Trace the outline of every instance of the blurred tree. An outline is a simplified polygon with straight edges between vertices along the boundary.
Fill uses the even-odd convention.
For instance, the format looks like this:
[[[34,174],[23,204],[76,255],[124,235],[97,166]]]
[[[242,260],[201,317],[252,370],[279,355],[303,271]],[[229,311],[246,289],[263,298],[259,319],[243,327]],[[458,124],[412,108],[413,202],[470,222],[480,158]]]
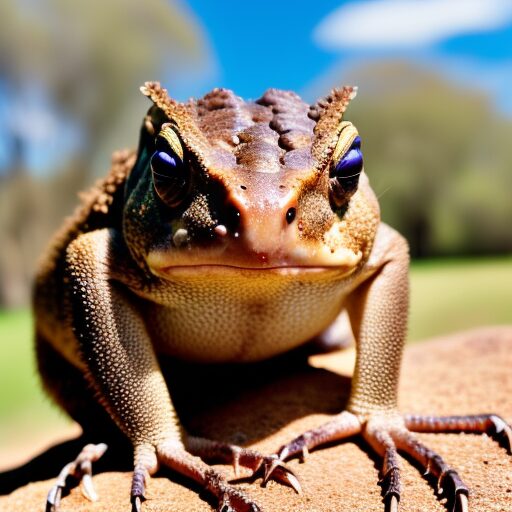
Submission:
[[[350,105],[349,117],[357,126],[362,135],[366,169],[381,203],[383,219],[395,227],[409,239],[412,256],[419,257],[436,255],[497,253],[512,251],[512,231],[509,226],[512,216],[512,203],[510,193],[512,184],[510,143],[512,132],[512,122],[497,115],[486,96],[468,88],[458,87],[432,72],[402,62],[386,62],[354,69],[343,81],[360,85],[360,97]]]
[[[135,143],[142,113],[147,107],[145,100],[137,95],[137,89],[145,80],[157,78],[170,69],[179,77],[203,66],[207,67],[208,50],[200,29],[187,11],[177,1],[149,0],[142,2],[74,0],[3,0],[0,4],[2,27],[0,31],[0,85],[10,104],[21,105],[14,114],[11,110],[3,126],[4,136],[11,140],[6,145],[11,149],[8,172],[1,179],[0,218],[0,306],[16,306],[27,302],[30,277],[43,240],[48,239],[65,212],[69,212],[76,203],[76,191],[90,182],[96,157],[100,153],[104,168],[108,165],[107,155],[119,144]],[[35,180],[26,171],[23,156],[34,132],[41,128],[28,107],[26,97],[36,88],[57,118],[70,121],[61,126],[63,142],[68,140],[66,131],[71,124],[82,137],[72,152],[63,144],[62,151],[67,160],[46,179]]]

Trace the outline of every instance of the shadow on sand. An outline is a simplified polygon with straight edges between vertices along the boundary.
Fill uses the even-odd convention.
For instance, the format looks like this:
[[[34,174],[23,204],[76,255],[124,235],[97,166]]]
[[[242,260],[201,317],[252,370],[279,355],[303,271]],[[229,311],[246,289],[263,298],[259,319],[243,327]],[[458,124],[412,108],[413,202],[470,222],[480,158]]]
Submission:
[[[343,410],[350,390],[350,378],[324,369],[315,368],[308,363],[308,352],[302,349],[271,360],[256,364],[207,366],[167,360],[162,363],[173,400],[184,425],[190,433],[218,440],[242,445],[249,444],[264,438],[298,418],[315,413],[334,414]],[[132,467],[132,448],[113,424],[108,428],[103,428],[98,432],[86,432],[76,439],[66,441],[50,448],[22,466],[0,473],[0,495],[5,495],[31,482],[55,478],[64,465],[71,461],[86,443],[93,442],[106,442],[109,448],[105,454],[94,466],[94,474],[109,471],[130,471]]]

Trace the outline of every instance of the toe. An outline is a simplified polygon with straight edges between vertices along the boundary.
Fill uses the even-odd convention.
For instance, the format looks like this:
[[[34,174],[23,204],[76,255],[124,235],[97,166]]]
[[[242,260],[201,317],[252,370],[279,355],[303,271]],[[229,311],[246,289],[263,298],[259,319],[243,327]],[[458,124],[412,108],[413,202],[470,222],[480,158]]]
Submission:
[[[400,499],[401,489],[401,484],[400,469],[398,459],[398,453],[394,442],[390,433],[385,430],[374,428],[369,432],[365,432],[365,438],[376,452],[382,456],[381,479],[379,483],[382,489],[382,494],[385,507],[385,512],[397,512]]]
[[[146,469],[140,465],[136,465],[132,477],[131,496],[132,512],[140,512],[142,502],[145,501],[145,497],[144,497],[146,485],[147,473]]]
[[[282,447],[278,450],[279,459],[283,460],[301,454],[303,459],[305,460],[310,450],[320,445],[344,439],[360,433],[362,428],[361,423],[354,414],[344,411],[329,422],[317,428],[306,432]]]
[[[489,418],[493,425],[491,434],[499,443],[502,446],[506,449],[509,454],[512,454],[512,428],[504,419],[497,415],[491,414]]]
[[[102,443],[98,444],[89,444],[84,447],[73,462],[68,463],[61,471],[54,486],[50,490],[47,496],[45,512],[56,512],[58,511],[63,491],[69,488],[68,477],[73,476],[81,483],[82,492],[85,497],[91,501],[95,501],[99,498],[93,486],[92,477],[92,463],[97,461],[105,452],[107,448],[107,444]]]
[[[265,458],[264,466],[263,485],[265,485],[272,478],[284,484],[291,486],[298,494],[302,494],[302,487],[297,476],[281,459],[276,456],[270,456]]]
[[[449,503],[453,503],[453,512],[466,512],[469,490],[455,469],[454,469],[438,454],[424,445],[412,434],[405,429],[393,434],[397,447],[413,459],[425,470],[425,475],[430,474],[437,479],[437,492],[448,498]]]
[[[365,438],[376,452],[384,458],[381,483],[386,512],[397,512],[400,499],[400,479],[397,450],[406,454],[423,468],[425,475],[432,475],[437,481],[437,492],[447,498],[451,512],[468,512],[468,489],[455,469],[448,465],[441,456],[421,443],[405,426],[399,419],[392,417],[373,417],[367,424],[363,433]]]
[[[157,450],[158,459],[161,463],[178,472],[196,481],[202,488],[210,493],[217,498],[218,504],[217,511],[248,512],[258,512],[260,509],[249,497],[240,490],[233,486],[228,484],[223,474],[217,471],[197,457],[188,452],[182,447],[175,442],[171,441],[158,445]]]
[[[235,497],[226,494],[222,499],[217,508],[218,512],[261,512],[261,510],[255,503],[247,502],[249,501],[240,500]]]
[[[512,452],[512,428],[504,419],[495,414],[480,414],[478,415],[452,416],[437,416],[407,415],[404,417],[405,425],[409,430],[416,432],[434,433],[445,432],[465,432],[478,434],[487,433],[490,435],[511,454]]]
[[[270,478],[290,486],[297,492],[301,493],[301,486],[297,477],[291,469],[287,467],[283,460],[276,455],[267,456],[255,450],[238,446],[193,436],[189,436],[186,442],[186,446],[188,451],[206,461],[211,460],[219,461],[233,466],[235,477],[239,477],[241,466],[252,470],[252,477],[256,476],[263,468],[263,484],[266,484]]]

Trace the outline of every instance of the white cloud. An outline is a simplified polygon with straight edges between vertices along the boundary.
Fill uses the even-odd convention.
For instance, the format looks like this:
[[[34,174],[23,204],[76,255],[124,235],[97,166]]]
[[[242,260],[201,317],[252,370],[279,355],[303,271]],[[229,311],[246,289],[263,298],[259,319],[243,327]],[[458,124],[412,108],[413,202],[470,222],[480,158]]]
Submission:
[[[508,0],[372,0],[346,4],[329,14],[316,28],[313,35],[315,41],[321,46],[328,49],[359,48],[372,49],[395,48],[426,46],[455,35],[488,31],[505,26],[512,21],[512,2]]]

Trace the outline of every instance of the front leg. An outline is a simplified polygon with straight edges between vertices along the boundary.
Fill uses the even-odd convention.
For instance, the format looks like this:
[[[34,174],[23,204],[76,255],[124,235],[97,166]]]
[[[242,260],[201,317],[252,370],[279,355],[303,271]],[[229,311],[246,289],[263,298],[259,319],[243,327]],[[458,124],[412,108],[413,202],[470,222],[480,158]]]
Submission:
[[[371,278],[356,290],[348,304],[348,308],[357,342],[357,357],[348,409],[362,421],[364,438],[384,460],[381,472],[384,497],[387,510],[397,510],[400,497],[400,482],[397,449],[407,454],[437,480],[438,490],[447,496],[455,511],[467,511],[469,491],[455,470],[444,461],[441,456],[420,443],[411,432],[417,431],[430,432],[462,431],[481,433],[487,432],[503,441],[508,448],[512,439],[510,427],[497,415],[486,415],[442,418],[403,416],[398,413],[397,394],[403,346],[406,335],[406,324],[408,313],[408,249],[405,240],[398,234],[386,227],[377,239],[373,259],[382,260],[382,264]]]
[[[130,440],[134,448],[134,470],[131,494],[133,510],[140,510],[148,476],[156,471],[159,464],[164,464],[194,480],[218,498],[219,508],[225,511],[246,512],[259,510],[255,503],[235,488],[227,484],[223,476],[187,450],[187,436],[177,416],[161,372],[143,319],[136,305],[137,301],[122,283],[138,275],[128,262],[126,248],[119,233],[105,229],[80,235],[69,247],[67,253],[67,275],[70,283],[73,326],[88,369],[88,379],[96,392],[98,400],[107,410],[119,427]],[[257,454],[240,458],[240,463],[256,465]],[[50,503],[49,510],[57,508],[58,497],[55,504]],[[55,491],[49,499],[55,501]],[[62,485],[56,490],[59,496]]]
[[[455,431],[486,432],[504,439],[506,447],[510,447],[512,432],[509,426],[497,415],[487,415],[443,418],[403,416],[397,410],[397,395],[401,360],[406,331],[408,304],[408,247],[402,237],[386,226],[381,226],[368,264],[362,275],[362,281],[348,299],[347,306],[356,340],[356,362],[348,408],[327,424],[305,433],[280,449],[279,461],[300,453],[305,456],[312,447],[360,433],[382,459],[381,478],[386,512],[397,512],[400,498],[400,473],[397,449],[406,453],[437,479],[439,490],[443,490],[456,512],[468,512],[468,490],[455,470],[448,465],[440,456],[419,442],[411,432],[415,431],[428,432]]]

